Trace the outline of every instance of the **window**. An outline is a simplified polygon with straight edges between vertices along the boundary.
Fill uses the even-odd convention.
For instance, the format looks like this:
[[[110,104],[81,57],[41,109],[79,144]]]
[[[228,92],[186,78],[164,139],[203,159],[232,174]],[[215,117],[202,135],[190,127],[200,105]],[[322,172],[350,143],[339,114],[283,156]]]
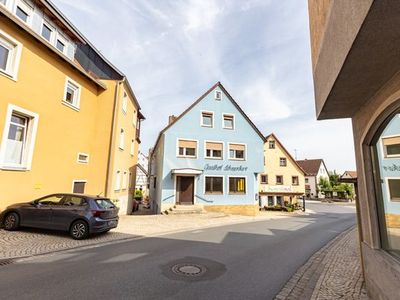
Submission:
[[[395,136],[397,137],[390,137],[382,138],[382,142],[384,149],[384,154],[386,158],[391,158],[400,157],[400,136]]]
[[[73,181],[73,193],[84,194],[85,190],[86,181],[80,181],[76,180],[78,181]]]
[[[102,199],[96,199],[95,201],[97,205],[100,209],[108,209],[115,208],[115,206],[110,199],[106,198]]]
[[[52,37],[54,30],[54,28],[52,26],[45,22],[43,22],[42,27],[41,33],[42,37],[46,39],[46,40],[50,42],[52,41]]]
[[[122,188],[124,191],[127,187],[127,172],[125,171],[123,172],[122,183]]]
[[[66,38],[65,38],[59,33],[57,33],[56,48],[63,53],[65,53],[66,49],[67,42]]]
[[[62,203],[65,206],[83,206],[87,204],[85,200],[83,198],[75,196],[64,196]]]
[[[56,44],[56,48],[62,52],[64,52],[65,48],[65,44],[61,41],[58,39]]]
[[[274,140],[270,140],[269,143],[269,149],[275,149],[275,141]]]
[[[299,177],[297,176],[292,176],[292,185],[299,185]]]
[[[234,129],[234,116],[232,115],[225,115],[224,113],[223,118],[223,128],[226,129]]]
[[[274,197],[272,196],[268,196],[268,206],[274,206]]]
[[[29,5],[26,1],[21,0],[19,1],[18,1],[16,9],[16,13],[15,11],[17,17],[26,23],[30,23],[30,19],[32,14],[33,8],[33,7]]]
[[[39,115],[13,105],[8,106],[0,151],[0,167],[4,169],[22,169],[27,170],[31,168],[31,164],[36,136]]]
[[[282,185],[283,183],[283,176],[279,175],[277,175],[276,178],[276,184],[278,185]]]
[[[122,103],[122,110],[125,115],[127,113],[128,97],[127,93],[125,91],[123,96]]]
[[[280,158],[280,166],[282,167],[286,167],[287,165],[287,159],[285,158]]]
[[[213,113],[207,112],[202,112],[202,114],[201,125],[205,127],[213,127]]]
[[[229,193],[232,194],[245,194],[246,192],[246,178],[244,177],[230,177],[229,180]]]
[[[87,164],[89,161],[89,155],[85,153],[78,153],[77,162],[80,163]]]
[[[396,179],[388,179],[388,186],[389,196],[390,200],[396,202],[400,202],[400,178]]]
[[[282,196],[276,196],[276,205],[283,206],[283,201]]]
[[[222,159],[223,155],[222,156],[223,150],[223,143],[215,142],[206,142],[205,149],[206,147],[205,156],[206,158],[221,159]]]
[[[268,175],[261,175],[261,183],[263,184],[267,184],[268,182]]]
[[[189,157],[194,158],[196,157],[197,141],[189,140],[179,140],[178,143],[178,156],[181,157]]]
[[[210,177],[206,176],[205,179],[205,194],[223,194],[223,177]]]
[[[229,144],[229,159],[240,160],[245,160],[245,145],[241,144]]]
[[[120,130],[119,139],[119,147],[122,151],[124,148],[124,129],[121,128]]]
[[[130,151],[130,155],[133,156],[134,156],[134,139],[132,139],[131,142]]]
[[[305,178],[305,183],[309,184],[307,183],[309,183],[309,178]]]
[[[220,91],[215,91],[215,100],[221,100],[222,98],[222,92]]]
[[[63,103],[75,109],[79,109],[80,105],[80,86],[76,82],[69,78],[67,78],[65,87]]]
[[[15,80],[17,79],[17,74],[21,53],[22,45],[10,36],[0,30],[0,74],[4,74],[10,77]]]
[[[115,185],[114,190],[116,191],[120,190],[121,186],[121,173],[118,169],[116,172],[115,179]]]
[[[42,205],[59,205],[63,199],[65,197],[62,195],[53,195],[34,201]]]

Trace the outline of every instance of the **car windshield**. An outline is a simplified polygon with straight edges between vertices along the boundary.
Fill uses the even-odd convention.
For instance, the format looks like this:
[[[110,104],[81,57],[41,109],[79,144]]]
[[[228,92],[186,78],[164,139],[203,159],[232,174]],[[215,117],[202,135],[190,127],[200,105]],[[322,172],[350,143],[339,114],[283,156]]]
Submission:
[[[115,208],[115,206],[111,201],[110,199],[96,199],[95,201],[99,208],[106,209]]]

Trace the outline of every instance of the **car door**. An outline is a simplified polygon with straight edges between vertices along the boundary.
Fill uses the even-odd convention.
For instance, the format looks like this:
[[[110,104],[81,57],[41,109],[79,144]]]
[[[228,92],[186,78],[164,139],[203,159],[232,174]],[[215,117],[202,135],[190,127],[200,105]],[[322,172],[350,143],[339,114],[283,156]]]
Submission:
[[[55,229],[64,230],[68,230],[71,223],[79,217],[84,217],[85,211],[87,205],[85,200],[83,197],[72,195],[66,195],[58,205],[52,207],[52,211],[51,222]]]
[[[35,201],[29,206],[25,206],[21,211],[21,225],[24,226],[42,228],[47,228],[51,229],[51,223],[52,207],[58,204],[62,199],[63,195],[50,195]]]

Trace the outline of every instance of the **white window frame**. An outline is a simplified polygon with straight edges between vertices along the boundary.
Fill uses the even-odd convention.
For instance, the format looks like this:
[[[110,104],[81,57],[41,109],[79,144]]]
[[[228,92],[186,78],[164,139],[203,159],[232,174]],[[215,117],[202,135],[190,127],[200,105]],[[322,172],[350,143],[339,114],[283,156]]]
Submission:
[[[3,132],[2,141],[0,147],[0,169],[9,170],[31,170],[32,165],[32,161],[34,150],[36,138],[39,119],[39,114],[35,113],[14,105],[9,104],[7,110]],[[29,121],[26,136],[26,144],[25,149],[23,155],[23,163],[19,165],[8,164],[4,162],[6,150],[7,142],[11,119],[13,113],[19,114],[29,119]]]
[[[247,190],[248,184],[247,185],[248,181],[247,175],[234,175],[230,176],[227,176],[228,180],[227,181],[227,188],[226,190],[228,195],[233,196],[240,196],[247,195],[248,193],[248,188]],[[230,178],[245,178],[245,193],[231,193],[229,189],[229,186]]]
[[[279,166],[282,167],[287,167],[288,166],[287,159],[286,157],[279,157]],[[281,164],[281,160],[285,162],[285,164],[283,165]]]
[[[204,141],[204,158],[207,159],[219,160],[223,160],[224,158],[225,145],[223,141],[205,140]],[[207,142],[213,143],[217,143],[222,144],[222,146],[221,157],[219,157],[207,156],[207,148],[206,146]]]
[[[222,91],[216,90],[214,94],[214,96],[215,100],[220,101],[222,100]]]
[[[203,193],[204,195],[221,196],[225,194],[225,176],[223,175],[205,175],[204,178],[203,189]],[[207,193],[206,190],[206,178],[208,178],[209,177],[217,177],[222,178],[222,193]]]
[[[128,183],[127,178],[128,180],[127,176],[128,172],[126,171],[124,171],[122,175],[122,186],[121,184],[122,190],[126,190],[127,188],[127,181]]]
[[[391,198],[390,190],[389,185],[389,180],[400,180],[400,177],[386,177],[384,178],[386,189],[387,198],[388,202],[393,203],[395,203],[400,204],[400,200],[395,200],[394,202]]]
[[[45,19],[42,19],[42,23],[40,27],[40,31],[39,34],[40,35],[42,39],[51,44],[54,46],[55,45],[54,41],[55,37],[57,31],[55,26],[50,22]],[[42,34],[43,29],[44,25],[51,29],[50,40],[47,40]]]
[[[82,164],[88,164],[89,162],[89,154],[81,152],[80,151],[77,155],[77,163]],[[81,160],[80,157],[81,156],[85,156],[86,158],[85,160]]]
[[[124,128],[120,128],[119,135],[119,141],[118,146],[120,150],[124,150],[124,148],[125,142],[124,144],[125,136],[125,132]]]
[[[77,111],[81,110],[80,109],[81,88],[81,87],[82,86],[72,79],[68,77],[67,76],[65,82],[64,93],[62,103],[63,104]],[[74,93],[74,97],[73,102],[72,104],[67,101],[66,100],[67,89],[69,85],[71,85],[75,88]]]
[[[389,155],[385,154],[387,153],[385,148],[386,146],[384,144],[384,139],[389,138],[399,137],[400,136],[399,134],[395,134],[395,135],[382,136],[380,140],[382,156],[383,161],[384,160],[390,160],[394,158],[399,158],[400,156],[400,155]]]
[[[120,170],[116,170],[115,172],[114,191],[120,191],[121,189],[121,177],[122,175]]]
[[[232,142],[228,142],[227,153],[227,157],[229,160],[242,161],[247,161],[247,144],[245,143]],[[241,158],[231,158],[230,155],[230,145],[232,145],[233,144],[240,145],[244,145],[245,149],[244,157],[243,159]]]
[[[223,113],[222,116],[223,116],[222,119],[222,128],[224,129],[235,130],[236,126],[235,121],[235,114],[229,113]],[[232,117],[233,125],[233,127],[232,128],[228,127],[225,126],[225,116],[230,117]]]
[[[74,188],[74,184],[77,183],[83,183],[87,184],[87,180],[83,179],[73,179],[71,189],[71,193],[73,193]],[[86,188],[86,185],[85,186]]]
[[[122,106],[121,104],[122,111],[125,115],[127,114],[128,102],[128,95],[124,90],[124,94],[122,98]]]
[[[0,69],[0,74],[5,76],[17,82],[18,73],[22,50],[22,44],[5,32],[0,29],[0,44],[9,50],[9,57],[7,61],[6,70]]]
[[[6,3],[1,3],[0,1],[0,5],[1,5],[5,7],[7,7],[8,1],[9,0],[4,0],[5,2]]]
[[[133,138],[131,141],[130,151],[130,155],[133,156],[134,156],[135,150],[134,151],[135,145],[135,141]]]
[[[178,137],[176,141],[176,157],[183,158],[196,158],[198,157],[199,149],[199,141],[194,139],[180,138]],[[179,141],[192,141],[196,142],[196,152],[194,156],[188,155],[180,155],[179,152]]]
[[[55,42],[55,44],[54,45],[57,50],[66,55],[69,41],[59,32],[57,31]],[[64,51],[61,51],[61,50],[57,48],[57,43],[59,39],[64,45]]]
[[[17,2],[16,0],[15,6],[14,13],[17,18],[22,22],[26,23],[26,24],[31,26],[32,22],[32,17],[34,9],[34,6],[29,1],[23,0],[18,0]],[[28,16],[26,22],[18,17],[17,14],[17,10],[18,6],[20,6],[22,10],[26,12]]]
[[[215,123],[214,112],[210,111],[206,111],[202,110],[200,112],[200,125],[203,127],[209,128],[213,128]],[[210,125],[203,124],[203,114],[210,114],[212,117],[212,123],[211,127]]]

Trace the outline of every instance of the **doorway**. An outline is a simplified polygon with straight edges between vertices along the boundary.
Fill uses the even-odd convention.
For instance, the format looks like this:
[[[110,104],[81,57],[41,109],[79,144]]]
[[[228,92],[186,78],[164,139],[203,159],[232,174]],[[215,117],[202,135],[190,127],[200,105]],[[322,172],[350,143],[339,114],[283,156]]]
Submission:
[[[184,176],[177,176],[177,184],[176,188],[177,200],[177,204],[184,205],[193,205],[194,203],[194,177]]]

